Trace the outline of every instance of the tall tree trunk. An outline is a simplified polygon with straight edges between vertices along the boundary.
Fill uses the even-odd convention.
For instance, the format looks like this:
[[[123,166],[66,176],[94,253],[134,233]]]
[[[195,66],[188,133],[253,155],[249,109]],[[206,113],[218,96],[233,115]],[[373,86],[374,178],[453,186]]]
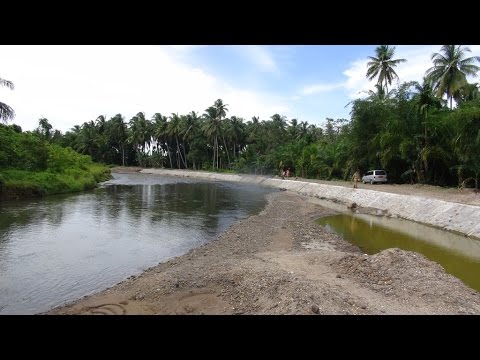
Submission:
[[[225,148],[226,153],[227,153],[228,165],[230,168],[230,162],[229,153],[228,149],[226,145],[225,138],[222,136]]]
[[[216,150],[215,143],[216,143],[214,138],[213,151],[213,156],[212,165],[212,169],[215,169],[215,148]]]
[[[167,146],[167,152],[169,157],[170,167],[172,170],[173,168],[173,166],[171,156],[170,147],[168,143],[168,141],[166,142]]]
[[[215,140],[216,156],[216,167],[218,171],[219,168],[219,151],[218,142],[218,138],[219,137],[215,136]]]
[[[177,146],[177,154],[178,154],[177,156],[185,166],[186,168],[186,164],[184,159],[183,158],[182,153],[179,147],[178,137],[176,136],[175,135]],[[179,164],[178,168],[180,169],[180,163],[177,159],[177,163]]]
[[[186,144],[185,139],[183,139],[184,151],[184,158],[185,168],[188,169],[188,167],[186,155]]]

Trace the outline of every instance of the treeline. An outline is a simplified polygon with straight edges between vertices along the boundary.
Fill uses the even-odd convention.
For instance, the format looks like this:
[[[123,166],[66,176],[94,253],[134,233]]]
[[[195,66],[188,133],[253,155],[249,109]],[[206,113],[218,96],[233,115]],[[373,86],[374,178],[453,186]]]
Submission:
[[[167,118],[159,113],[146,120],[144,113],[139,113],[126,122],[120,113],[107,120],[104,116],[75,127],[64,135],[53,129],[46,119],[42,119],[36,133],[38,137],[62,146],[70,146],[80,153],[90,155],[94,161],[127,166],[158,167],[264,174],[278,174],[280,168],[287,166],[295,168],[297,176],[324,179],[349,179],[357,167],[363,172],[373,168],[387,168],[390,182],[420,183],[447,186],[477,186],[480,169],[480,97],[459,99],[457,108],[450,110],[446,103],[436,98],[428,86],[413,82],[403,84],[387,93],[371,92],[369,98],[352,101],[351,119],[327,119],[325,126],[320,127],[276,114],[266,121],[254,117],[248,122],[237,116],[227,117],[228,107],[219,99],[201,117],[194,112],[184,115],[173,114]]]
[[[90,156],[80,154],[68,147],[64,147],[46,140],[36,132],[22,132],[20,127],[16,125],[7,126],[0,123],[0,198],[16,198],[79,191],[94,188],[99,181],[103,181],[109,178],[110,171],[105,165],[93,163]]]
[[[367,77],[371,80],[377,77],[376,91],[370,91],[367,98],[352,101],[351,119],[327,119],[322,127],[275,114],[268,119],[253,118],[247,121],[239,116],[228,116],[228,106],[219,98],[201,114],[196,113],[163,115],[157,112],[148,120],[142,111],[127,121],[120,113],[110,118],[102,115],[96,119],[75,126],[64,134],[54,129],[47,119],[40,119],[38,128],[34,132],[23,133],[14,124],[8,129],[26,136],[21,141],[32,143],[24,150],[43,165],[45,156],[37,147],[37,141],[50,144],[51,149],[71,148],[81,154],[88,155],[96,162],[127,166],[158,167],[263,174],[278,174],[283,167],[295,168],[296,176],[324,179],[349,179],[357,168],[363,173],[370,169],[386,169],[391,183],[419,183],[446,186],[478,187],[480,167],[480,97],[477,84],[469,84],[465,76],[475,76],[480,68],[472,63],[480,61],[480,57],[465,57],[469,49],[454,45],[443,45],[439,53],[432,54],[433,67],[427,70],[422,83],[410,82],[392,86],[392,80],[398,77],[394,70],[395,65],[408,60],[393,59],[395,47],[382,45],[376,48],[375,55],[368,64]],[[0,168],[16,164],[14,160],[0,160]]]

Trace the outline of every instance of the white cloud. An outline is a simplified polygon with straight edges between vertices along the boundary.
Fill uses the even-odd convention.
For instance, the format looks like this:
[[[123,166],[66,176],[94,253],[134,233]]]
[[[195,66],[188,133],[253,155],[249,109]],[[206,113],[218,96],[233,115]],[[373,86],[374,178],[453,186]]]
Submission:
[[[202,48],[206,47],[208,45],[170,45],[169,47],[175,50],[183,52],[193,51]]]
[[[277,72],[278,68],[272,56],[266,48],[256,45],[248,45],[246,46],[235,46],[234,48],[237,52],[243,56],[247,57],[248,60],[257,66],[260,70],[270,72]]]
[[[0,46],[0,77],[15,82],[15,91],[0,86],[0,100],[13,107],[17,115],[13,122],[28,130],[36,129],[40,117],[48,118],[53,127],[62,131],[104,115],[108,118],[120,112],[128,122],[139,111],[145,112],[147,118],[151,118],[156,111],[168,116],[173,112],[185,114],[193,110],[201,114],[219,98],[229,105],[229,114],[243,117],[247,122],[254,115],[266,120],[276,113],[308,121],[313,123],[325,117],[338,117],[337,111],[345,112],[345,108],[331,110],[327,104],[316,110],[314,105],[303,106],[305,96],[343,88],[350,98],[345,103],[366,94],[360,92],[373,89],[374,82],[369,82],[365,75],[367,59],[356,59],[344,72],[345,82],[308,84],[293,94],[285,87],[277,86],[275,93],[285,90],[285,95],[277,95],[264,91],[242,89],[197,65],[192,67],[191,52],[201,47],[195,45],[175,47],[169,46]],[[405,58],[409,61],[396,67],[401,81],[415,80],[421,81],[425,72],[431,65],[431,54],[440,50],[439,46],[397,46],[395,57]],[[266,48],[257,46],[234,46],[235,55],[245,57],[260,70],[280,72],[273,57]],[[480,56],[480,45],[473,45],[468,56]],[[263,85],[268,79],[259,78]]]
[[[372,86],[366,77],[367,65],[368,60],[359,59],[353,62],[350,67],[343,72],[344,75],[348,77],[345,83],[345,87],[348,91],[349,98],[354,99],[362,96],[362,94],[372,88]]]
[[[276,113],[289,116],[292,112],[292,110],[281,97],[243,90],[231,88],[225,90],[225,96],[222,97],[225,103],[229,104],[229,114],[243,117],[246,121],[250,120],[253,116],[258,116],[262,119],[269,119],[272,115]]]
[[[154,46],[0,46],[1,54],[9,54],[0,58],[0,77],[13,81],[15,85],[15,90],[0,88],[1,100],[13,107],[17,115],[13,122],[21,126],[25,130],[31,130],[37,127],[39,118],[45,116],[54,127],[64,132],[75,125],[79,125],[86,121],[94,120],[100,115],[105,115],[109,118],[120,112],[128,122],[132,116],[141,111],[150,119],[156,111],[168,116],[173,112],[181,114],[196,111],[201,114],[219,98],[229,105],[230,114],[240,116],[248,120],[255,115],[268,118],[275,112],[283,113],[291,110],[284,104],[284,99],[260,92],[238,89],[199,68],[195,68],[178,61],[166,47]],[[260,62],[271,68],[267,57]]]
[[[431,60],[431,55],[436,52],[439,52],[441,45],[400,45],[396,47],[394,59],[403,58],[407,60],[407,62],[399,64],[395,69],[400,82],[415,81],[421,82],[427,70],[434,65]],[[355,60],[349,68],[344,71],[344,74],[347,78],[345,85],[351,100],[365,95],[367,91],[373,89],[375,81],[368,81],[366,76],[368,58]],[[480,55],[480,45],[467,46],[473,51],[467,54],[467,57]]]
[[[340,88],[344,86],[344,84],[342,83],[336,83],[332,84],[317,84],[305,86],[300,92],[304,95],[309,95],[317,93],[326,92]]]

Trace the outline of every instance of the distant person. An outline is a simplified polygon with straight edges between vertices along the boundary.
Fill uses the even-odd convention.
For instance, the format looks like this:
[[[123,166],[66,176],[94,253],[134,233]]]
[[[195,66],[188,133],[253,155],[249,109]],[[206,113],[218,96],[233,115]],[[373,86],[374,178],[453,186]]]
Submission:
[[[360,178],[360,173],[358,168],[353,175],[352,178],[353,184],[354,182],[353,189],[358,188],[358,183],[361,179]]]

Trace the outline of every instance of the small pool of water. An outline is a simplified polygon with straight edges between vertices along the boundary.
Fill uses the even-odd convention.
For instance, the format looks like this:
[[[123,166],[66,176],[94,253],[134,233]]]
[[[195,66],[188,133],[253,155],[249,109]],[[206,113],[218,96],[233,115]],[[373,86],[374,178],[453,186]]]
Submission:
[[[348,241],[359,247],[366,253],[371,255],[389,248],[399,248],[404,250],[417,252],[438,263],[449,273],[455,276],[475,290],[480,291],[480,240],[478,240],[409,221],[361,214],[350,215],[345,214],[319,218],[318,223],[338,234]]]

